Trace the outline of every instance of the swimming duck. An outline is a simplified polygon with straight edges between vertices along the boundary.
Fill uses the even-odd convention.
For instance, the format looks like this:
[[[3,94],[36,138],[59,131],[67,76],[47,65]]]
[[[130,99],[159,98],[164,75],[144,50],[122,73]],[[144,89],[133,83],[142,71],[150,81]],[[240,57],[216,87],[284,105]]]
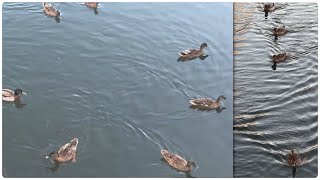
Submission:
[[[95,15],[99,14],[98,13],[98,9],[97,11],[98,5],[98,3],[96,2],[85,2],[85,5],[90,8],[93,8],[94,10]]]
[[[273,35],[275,36],[275,40],[278,40],[278,36],[281,36],[287,33],[287,30],[284,25],[281,27],[275,27],[273,30]]]
[[[285,53],[283,53],[281,54],[273,55],[272,57],[272,61],[274,64],[272,66],[273,70],[276,70],[277,63],[284,62],[288,57],[289,56]]]
[[[78,142],[78,141],[77,137],[70,141],[72,142],[66,144],[60,148],[58,152],[55,151],[50,153],[46,158],[51,158],[51,160],[55,163],[66,163],[70,161],[75,162],[76,160],[76,154]]]
[[[275,4],[274,3],[270,4],[272,3],[268,3],[263,5],[265,6],[263,7],[265,14],[265,18],[269,17],[268,16],[268,13],[274,11],[275,9]]]
[[[195,162],[193,161],[188,161],[183,158],[180,156],[176,154],[173,154],[167,151],[168,150],[161,149],[161,153],[165,161],[172,167],[180,171],[186,172],[190,172],[192,170],[192,166],[196,167]]]
[[[201,43],[200,49],[196,50],[198,49],[188,49],[183,51],[179,53],[178,53],[181,58],[185,59],[189,59],[196,58],[203,55],[204,53],[204,48],[208,47],[209,46],[205,43],[203,43],[202,45]]]
[[[220,107],[221,103],[222,100],[227,99],[223,96],[219,96],[217,100],[215,100],[208,98],[204,98],[194,99],[189,101],[191,105],[201,109],[215,109],[219,107]]]
[[[45,2],[43,2],[43,8],[44,8],[43,10],[47,15],[55,17],[59,17],[60,16],[60,12],[49,3]]]
[[[293,167],[293,177],[295,177],[296,171],[296,167],[300,165],[301,165],[302,162],[300,157],[298,153],[297,153],[293,150],[291,150],[289,154],[287,156],[287,162],[289,166]]]
[[[93,8],[97,8],[98,7],[98,3],[96,2],[85,2],[85,5],[88,7]]]
[[[13,91],[9,89],[2,89],[2,100],[5,101],[11,102],[18,101],[19,101],[22,94],[25,95],[27,94],[20,89],[18,88],[16,89],[14,90],[16,91]]]

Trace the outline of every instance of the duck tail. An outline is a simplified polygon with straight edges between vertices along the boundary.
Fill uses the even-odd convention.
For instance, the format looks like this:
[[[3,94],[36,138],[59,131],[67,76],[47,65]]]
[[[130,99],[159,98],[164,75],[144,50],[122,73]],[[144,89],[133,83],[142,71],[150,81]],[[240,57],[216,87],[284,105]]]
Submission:
[[[190,100],[190,102],[189,100],[190,104],[195,105],[197,105],[194,100]]]
[[[78,140],[79,139],[75,138],[70,142],[70,145],[75,146],[79,145],[78,144]]]
[[[44,8],[47,3],[45,2],[44,2],[42,4]]]

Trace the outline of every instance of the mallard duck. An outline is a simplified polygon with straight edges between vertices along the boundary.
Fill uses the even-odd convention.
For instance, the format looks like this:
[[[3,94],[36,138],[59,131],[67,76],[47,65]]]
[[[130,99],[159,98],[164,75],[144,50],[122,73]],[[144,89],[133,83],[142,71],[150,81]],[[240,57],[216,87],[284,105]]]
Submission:
[[[18,101],[19,101],[22,94],[25,95],[27,94],[20,89],[18,88],[16,89],[14,90],[16,91],[13,91],[9,89],[2,89],[2,100],[5,101],[11,102]]]
[[[272,57],[272,61],[274,64],[272,65],[272,69],[275,70],[276,70],[277,64],[277,63],[284,62],[288,57],[289,56],[285,53],[283,53],[281,54],[273,55]]]
[[[178,53],[180,57],[181,58],[185,59],[189,59],[196,58],[203,55],[204,53],[204,48],[208,47],[209,46],[205,43],[203,43],[202,45],[201,43],[200,49],[196,50],[198,49],[188,49],[183,51],[179,53]]]
[[[227,99],[223,96],[219,96],[217,100],[215,100],[208,98],[204,98],[194,99],[189,101],[191,105],[196,107],[200,109],[215,109],[219,107],[220,107],[221,103],[222,100]]]
[[[55,17],[59,17],[60,16],[60,12],[49,3],[45,2],[43,2],[43,10],[47,15]]]
[[[273,35],[275,36],[275,40],[278,40],[278,36],[281,36],[287,33],[287,30],[284,25],[281,27],[275,27],[273,30]]]
[[[70,161],[75,162],[76,160],[76,154],[78,142],[78,141],[77,137],[70,141],[72,142],[66,144],[60,148],[58,152],[55,151],[50,153],[46,158],[51,158],[51,160],[55,163],[66,163]]]
[[[98,9],[97,11],[98,5],[98,3],[96,2],[85,2],[85,5],[90,8],[93,8],[94,10],[95,15],[99,14],[98,13]]]
[[[268,3],[264,4],[264,7],[263,7],[265,14],[266,19],[268,17],[268,13],[274,11],[276,6],[275,5],[274,3]]]
[[[302,163],[301,159],[298,153],[293,150],[291,150],[287,156],[287,162],[289,166],[293,167],[293,177],[295,177],[296,171],[296,167],[301,165]]]
[[[98,7],[98,3],[96,2],[85,2],[85,5],[88,7],[93,8],[97,8]]]
[[[161,154],[166,162],[172,167],[180,171],[186,172],[190,172],[192,170],[192,166],[196,167],[195,162],[193,161],[188,161],[183,158],[180,156],[176,154],[173,154],[167,151],[168,150],[161,149]]]

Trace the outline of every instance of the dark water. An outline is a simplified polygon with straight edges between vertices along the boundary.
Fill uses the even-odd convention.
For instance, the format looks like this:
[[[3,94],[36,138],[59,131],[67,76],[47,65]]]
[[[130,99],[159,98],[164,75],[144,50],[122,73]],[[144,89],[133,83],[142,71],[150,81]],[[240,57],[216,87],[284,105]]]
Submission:
[[[264,12],[259,11],[260,3],[235,3],[234,8],[234,21],[235,25],[234,32],[234,105],[234,177],[292,177],[292,168],[286,165],[286,155],[290,149],[297,149],[304,159],[303,165],[297,168],[296,177],[317,177],[317,170],[318,158],[317,154],[318,148],[318,120],[317,101],[318,79],[317,75],[318,63],[318,8],[316,3],[276,3],[277,9],[265,19]],[[285,63],[279,63],[276,70],[272,71],[271,55],[287,51],[289,58]],[[284,24],[290,31],[276,42],[271,34],[271,28]]]
[[[232,26],[233,8],[232,3],[100,3],[98,10],[99,14],[95,15],[93,10],[80,3],[54,3],[61,12],[62,17],[59,23],[43,14],[41,3],[3,3],[3,88],[22,88],[28,95],[21,98],[26,105],[18,108],[13,104],[3,103],[2,111],[3,143],[2,166],[3,176],[10,177],[186,177],[184,173],[177,172],[161,161],[160,149],[165,148],[186,158],[194,160],[198,167],[190,174],[195,177],[233,177],[233,136],[232,132],[233,116],[233,85]],[[54,165],[45,159],[45,155],[70,141],[74,137],[78,137],[79,141],[77,158],[77,162],[61,166],[57,169],[48,169]],[[217,98],[220,94],[228,98],[222,105],[226,108],[221,111],[201,112],[189,108],[190,98],[205,97]],[[178,52],[187,48],[198,48],[204,41],[210,46],[206,51],[209,56],[204,60],[196,60],[185,62],[177,62]]]

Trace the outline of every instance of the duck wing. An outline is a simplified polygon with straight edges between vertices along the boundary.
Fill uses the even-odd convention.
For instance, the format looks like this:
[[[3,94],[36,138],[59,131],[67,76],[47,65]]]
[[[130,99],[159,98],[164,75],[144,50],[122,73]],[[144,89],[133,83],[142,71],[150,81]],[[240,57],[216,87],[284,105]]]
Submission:
[[[299,165],[303,164],[302,163],[300,156],[298,154],[294,153],[295,154],[288,154],[287,157],[288,164],[289,166],[293,166],[294,164]]]
[[[171,153],[165,150],[161,150],[161,153],[168,164],[173,167],[179,170],[184,170],[187,165],[187,161],[185,159],[178,155],[174,154]]]
[[[60,148],[58,152],[59,156],[73,156],[75,153],[77,149],[78,141],[77,137],[76,139],[75,137],[71,142],[66,144]]]
[[[56,10],[50,3],[44,2],[43,3],[43,8],[47,11],[56,11]]]
[[[10,97],[14,95],[14,91],[13,91],[9,89],[2,89],[2,97]]]
[[[179,53],[179,55],[183,56],[190,55],[191,55],[197,52],[197,50],[195,49],[189,49],[185,50]]]
[[[198,99],[194,99],[189,101],[192,105],[201,106],[210,106],[213,102],[213,100],[211,99],[205,98],[202,98]]]

